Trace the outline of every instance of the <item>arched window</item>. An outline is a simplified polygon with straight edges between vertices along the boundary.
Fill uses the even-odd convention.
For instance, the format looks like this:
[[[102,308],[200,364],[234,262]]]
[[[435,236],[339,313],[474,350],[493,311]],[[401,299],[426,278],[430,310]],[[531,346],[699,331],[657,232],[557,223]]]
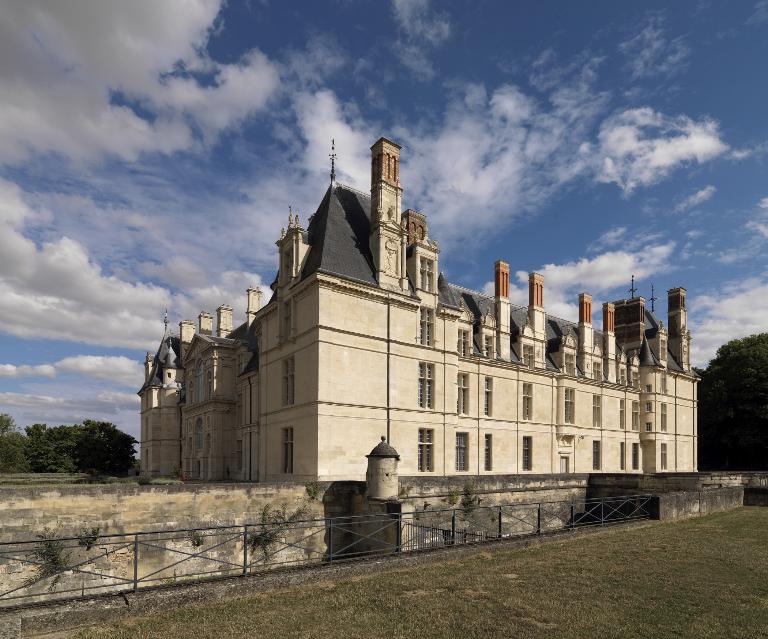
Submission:
[[[203,448],[203,422],[201,418],[197,418],[195,425],[195,448],[199,450]]]
[[[210,399],[213,395],[213,375],[210,369],[207,372],[207,398]]]

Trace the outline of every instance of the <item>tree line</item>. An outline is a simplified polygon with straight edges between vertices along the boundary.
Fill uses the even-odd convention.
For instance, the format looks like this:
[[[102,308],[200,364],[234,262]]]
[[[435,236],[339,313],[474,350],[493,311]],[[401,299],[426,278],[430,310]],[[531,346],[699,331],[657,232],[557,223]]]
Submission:
[[[133,437],[121,431],[112,423],[87,419],[79,424],[49,427],[45,424],[34,424],[21,430],[9,414],[0,414],[0,472],[83,472],[108,475],[125,475],[132,469],[136,461],[134,447],[137,442]]]

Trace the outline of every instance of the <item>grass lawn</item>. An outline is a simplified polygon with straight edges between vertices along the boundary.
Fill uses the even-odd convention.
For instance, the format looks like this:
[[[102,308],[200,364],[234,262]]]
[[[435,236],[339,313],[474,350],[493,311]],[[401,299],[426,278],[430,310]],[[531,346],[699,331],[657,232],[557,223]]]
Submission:
[[[612,529],[593,536],[554,542],[533,549],[487,550],[477,554],[360,577],[350,577],[280,590],[239,599],[168,612],[148,618],[135,618],[81,632],[82,639],[144,637],[171,639],[288,638],[406,638],[423,639],[439,637],[511,639],[565,637],[577,639],[642,637],[747,638],[768,637],[768,508],[745,508],[700,518],[630,530]]]

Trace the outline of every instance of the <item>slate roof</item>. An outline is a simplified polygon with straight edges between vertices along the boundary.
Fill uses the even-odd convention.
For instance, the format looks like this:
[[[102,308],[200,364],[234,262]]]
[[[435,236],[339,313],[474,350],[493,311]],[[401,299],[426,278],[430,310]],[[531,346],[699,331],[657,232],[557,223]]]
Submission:
[[[162,387],[164,383],[164,373],[166,369],[181,368],[180,355],[180,341],[178,336],[171,334],[166,326],[164,334],[157,352],[154,358],[148,379],[144,383],[138,392],[139,394],[149,387]]]
[[[328,273],[376,286],[376,273],[370,247],[371,222],[370,218],[371,196],[341,184],[335,183],[328,188],[316,212],[312,217],[307,230],[307,239],[310,246],[301,274],[302,280],[317,272]]]

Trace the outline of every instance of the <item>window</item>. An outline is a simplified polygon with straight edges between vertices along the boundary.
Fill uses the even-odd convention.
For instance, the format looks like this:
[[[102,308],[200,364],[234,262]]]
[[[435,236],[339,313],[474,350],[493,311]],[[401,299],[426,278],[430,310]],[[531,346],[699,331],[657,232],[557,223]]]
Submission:
[[[624,366],[620,364],[619,366],[620,372],[620,381],[621,385],[626,385],[627,383],[627,377],[626,370]]]
[[[207,397],[208,399],[212,398],[213,394],[213,374],[211,370],[207,370]]]
[[[241,471],[243,467],[243,443],[241,439],[237,440],[236,441],[235,455],[236,459],[236,470]]]
[[[468,470],[468,433],[456,433],[456,471],[460,472]]]
[[[434,310],[429,308],[422,308],[420,311],[420,324],[419,341],[421,345],[429,346],[433,346],[434,326]]]
[[[484,456],[484,471],[492,471],[492,434],[485,434],[484,441],[485,439]]]
[[[667,358],[667,343],[666,339],[662,336],[660,336],[659,343],[659,355],[661,359]]]
[[[667,431],[667,404],[662,402],[661,407],[661,431]]]
[[[593,362],[593,376],[595,381],[603,381],[603,365],[601,361],[598,360]]]
[[[434,431],[431,429],[419,429],[418,434],[418,470],[421,472],[433,472],[433,439]]]
[[[652,413],[653,411],[653,402],[646,402],[645,405],[645,412],[648,413]]]
[[[660,470],[667,470],[667,443],[660,443]]]
[[[592,448],[593,462],[593,470],[600,470],[601,466],[601,442],[594,439]]]
[[[567,388],[565,390],[565,398],[564,415],[566,424],[575,424],[575,389]]]
[[[295,361],[293,357],[289,357],[283,361],[283,405],[293,405],[295,398]]]
[[[652,432],[653,430],[653,426],[652,422],[649,421],[645,423],[645,431],[648,432]]]
[[[639,431],[639,418],[640,420],[639,402],[634,400],[632,403],[632,430]]]
[[[625,401],[622,398],[619,402],[619,429],[626,429]]]
[[[470,350],[470,340],[469,331],[467,330],[460,329],[458,333],[458,339],[457,350],[460,356],[464,356],[465,357],[469,356]]]
[[[639,443],[632,443],[632,470],[639,470],[639,457],[640,453],[639,448]]]
[[[419,369],[418,396],[418,405],[422,408],[433,408],[433,392],[434,370],[434,365],[422,362],[419,362]]]
[[[651,384],[647,384],[645,387],[645,392],[649,393],[653,392],[653,388]]]
[[[526,344],[523,347],[523,362],[528,368],[533,368],[535,363],[534,354],[534,349],[532,345]]]
[[[459,373],[457,376],[457,385],[458,389],[457,400],[457,414],[469,414],[469,375],[465,373]]]
[[[662,372],[660,376],[660,383],[661,393],[666,394],[667,394],[667,376],[666,372]]]
[[[598,395],[593,395],[593,427],[599,428],[602,424],[601,414],[602,402],[602,398]]]
[[[639,372],[635,371],[632,371],[632,386],[635,388],[639,389],[640,387],[640,383]]]
[[[565,373],[570,376],[576,376],[575,355],[566,352],[564,359],[565,364],[564,365],[565,369]]]
[[[620,470],[626,470],[626,442],[620,442]]]
[[[532,420],[533,406],[533,396],[532,383],[523,383],[523,420],[527,421]]]
[[[484,404],[484,416],[492,416],[492,403],[493,383],[493,379],[490,377],[485,377]]]
[[[429,292],[433,292],[434,266],[433,261],[424,257],[420,257],[420,277],[421,289]]]
[[[283,303],[283,338],[287,338],[291,336],[292,332],[292,301],[290,300]]]
[[[532,470],[532,436],[524,436],[522,439],[523,446],[522,447],[522,468],[524,471],[528,471]]]
[[[283,438],[282,442],[283,448],[283,473],[288,474],[293,474],[294,448],[294,429],[291,427],[281,429],[283,430]]]
[[[203,448],[203,422],[201,418],[198,418],[195,423],[194,438],[195,436],[195,447],[198,451]]]
[[[495,355],[494,340],[494,336],[484,336],[484,354],[486,357],[493,358]]]

